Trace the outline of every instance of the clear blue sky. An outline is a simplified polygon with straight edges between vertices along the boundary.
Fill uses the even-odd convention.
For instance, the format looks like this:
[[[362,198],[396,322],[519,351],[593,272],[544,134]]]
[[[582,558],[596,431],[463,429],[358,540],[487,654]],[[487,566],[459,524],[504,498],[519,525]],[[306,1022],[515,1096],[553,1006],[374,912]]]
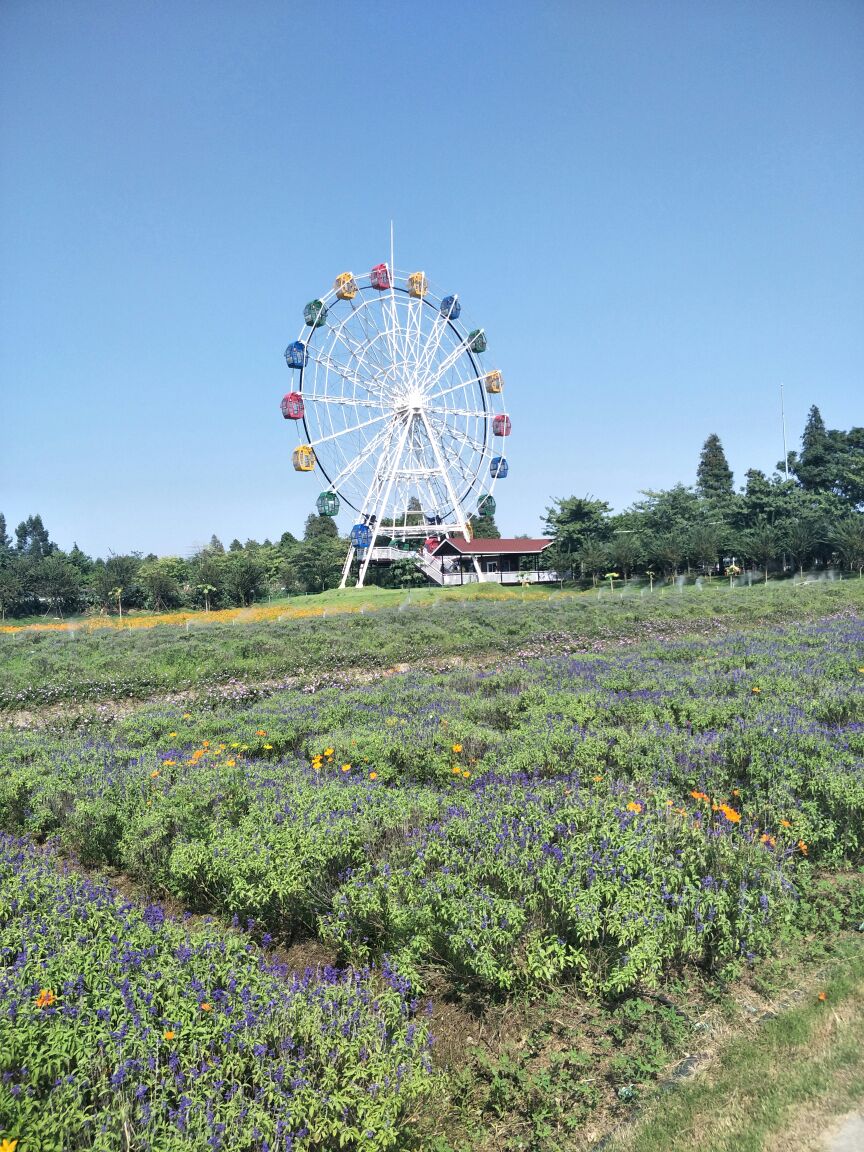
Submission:
[[[300,331],[303,305],[347,267],[361,273],[388,256],[390,219],[396,220],[396,266],[424,268],[434,283],[460,294],[467,315],[487,330],[495,363],[504,371],[514,431],[508,446],[511,474],[496,490],[502,532],[535,534],[552,497],[589,493],[623,509],[645,488],[693,482],[702,442],[718,432],[739,484],[748,466],[771,470],[781,455],[778,384],[784,382],[790,445],[796,447],[809,405],[817,402],[829,427],[864,424],[864,3],[850,2],[580,2],[374,3],[4,0],[0,10],[0,504],[11,526],[37,511],[61,547],[185,554],[216,532],[226,542],[300,531],[320,485],[292,470],[289,456],[296,439],[277,407],[291,380],[281,353]]]

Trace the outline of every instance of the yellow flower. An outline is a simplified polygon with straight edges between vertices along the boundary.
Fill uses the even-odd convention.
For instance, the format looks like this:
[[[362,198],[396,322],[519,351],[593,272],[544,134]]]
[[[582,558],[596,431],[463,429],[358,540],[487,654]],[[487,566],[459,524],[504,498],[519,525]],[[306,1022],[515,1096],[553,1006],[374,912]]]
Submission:
[[[341,768],[342,772],[347,772],[351,770],[351,764],[349,763],[344,763]]]
[[[378,776],[377,772],[373,771],[369,773],[369,779],[375,781],[378,777]]]
[[[163,1034],[163,1039],[166,1041],[172,1041],[175,1037],[175,1032],[172,1030],[166,1030]]]
[[[324,751],[323,755],[329,758],[333,756],[334,752],[334,748],[328,748]]]
[[[462,752],[462,745],[458,743],[452,745],[452,749],[453,753],[458,754]]]
[[[183,714],[182,719],[187,720],[192,719],[191,714],[187,713]]]
[[[756,686],[754,686],[750,691],[754,694],[759,694],[761,691],[760,687]]]
[[[17,1139],[4,1138],[0,1144],[0,1152],[15,1152],[18,1143]]]
[[[177,762],[173,759],[166,759],[162,762],[164,766],[175,766]]]
[[[471,772],[470,771],[466,769],[467,770],[463,770],[461,774],[463,778],[467,779],[471,776]]]
[[[451,770],[451,773],[455,775],[461,775],[461,770],[458,765],[454,765]]]
[[[603,778],[604,778],[602,775],[598,774],[593,777],[593,782],[597,783],[602,782]]]
[[[627,804],[627,809],[636,813],[641,813],[642,809],[642,805],[637,802],[632,801]]]
[[[227,767],[233,768],[235,766],[236,762],[234,759],[230,759],[225,762]]]
[[[263,745],[263,749],[266,750],[272,750],[273,747],[272,744],[267,743]]]

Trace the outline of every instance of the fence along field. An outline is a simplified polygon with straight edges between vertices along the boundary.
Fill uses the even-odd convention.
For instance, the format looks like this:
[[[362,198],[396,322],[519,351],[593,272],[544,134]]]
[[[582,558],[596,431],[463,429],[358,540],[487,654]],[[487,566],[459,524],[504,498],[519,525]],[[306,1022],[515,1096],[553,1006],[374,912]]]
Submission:
[[[124,635],[86,649],[83,658],[111,669],[44,698],[70,704],[68,716],[0,731],[3,858],[0,1133],[23,1151],[59,1148],[225,1148],[438,1147],[581,1147],[586,1134],[628,1109],[687,1036],[682,988],[733,985],[806,932],[847,931],[864,921],[861,863],[864,822],[864,637],[857,581],[801,602],[802,589],[747,590],[729,628],[699,611],[715,593],[644,602],[550,602],[464,607],[463,632],[453,630],[461,607],[445,606],[406,624],[408,612],[380,613],[349,636],[365,662],[364,633],[399,645],[416,623],[434,656],[508,631],[523,655],[445,671],[423,668],[329,687],[235,690],[198,678],[198,696],[146,704],[117,717],[97,703],[116,676],[132,695],[158,691],[185,639],[152,632],[130,660]],[[483,1058],[444,1035],[443,1055],[430,1060],[429,1039],[453,1002],[470,1018],[554,1000],[561,996],[584,1020],[566,1042],[517,1057],[503,1047]],[[335,620],[293,635],[290,660],[326,669]],[[80,650],[54,638],[25,650],[19,669],[39,661],[48,688]],[[195,640],[225,654],[232,675],[245,660],[241,628],[215,629]],[[137,896],[124,902],[88,876],[92,869],[111,869]],[[580,647],[577,620],[601,650],[545,653],[540,623],[560,649]],[[39,705],[38,689],[13,686],[4,706]],[[287,956],[326,960],[332,965],[292,977]],[[810,614],[811,621],[743,627],[747,617],[780,620]]]

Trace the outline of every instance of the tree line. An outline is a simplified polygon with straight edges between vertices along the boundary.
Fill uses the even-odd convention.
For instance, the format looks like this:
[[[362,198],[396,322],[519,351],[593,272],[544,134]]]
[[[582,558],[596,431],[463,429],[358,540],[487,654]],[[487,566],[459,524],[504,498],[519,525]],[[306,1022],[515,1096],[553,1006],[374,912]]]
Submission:
[[[770,478],[756,468],[746,472],[744,485],[737,491],[720,439],[715,433],[706,438],[698,465],[695,487],[678,484],[667,490],[641,492],[641,499],[617,515],[600,499],[573,496],[555,500],[542,519],[553,544],[543,558],[562,578],[599,580],[612,571],[621,576],[673,577],[684,571],[717,572],[756,566],[764,572],[840,565],[862,573],[864,557],[864,427],[843,431],[827,429],[817,407],[810,409],[799,451],[790,453]],[[21,521],[10,538],[4,516],[0,512],[0,619],[50,613],[60,616],[85,610],[117,614],[136,609],[167,611],[182,607],[209,610],[250,604],[274,595],[316,593],[337,585],[349,544],[329,516],[308,516],[301,540],[286,531],[277,542],[234,539],[226,549],[216,536],[189,557],[126,554],[93,559],[75,545],[67,553],[57,547],[38,514]],[[426,581],[409,555],[382,570],[369,569],[372,579],[387,586],[408,586]],[[473,521],[475,535],[495,538],[500,534],[492,516]],[[422,517],[418,504],[408,514]]]
[[[698,465],[695,487],[678,484],[665,491],[642,491],[640,500],[616,515],[606,502],[589,496],[558,499],[545,511],[545,531],[555,542],[546,554],[546,563],[563,577],[598,580],[612,571],[625,578],[635,574],[673,578],[683,572],[715,573],[757,568],[767,577],[770,572],[841,566],[862,572],[864,556],[864,427],[844,431],[827,429],[817,406],[810,408],[799,452],[791,452],[770,478],[757,468],[746,471],[744,485],[737,490],[719,437],[712,433],[705,441]]]

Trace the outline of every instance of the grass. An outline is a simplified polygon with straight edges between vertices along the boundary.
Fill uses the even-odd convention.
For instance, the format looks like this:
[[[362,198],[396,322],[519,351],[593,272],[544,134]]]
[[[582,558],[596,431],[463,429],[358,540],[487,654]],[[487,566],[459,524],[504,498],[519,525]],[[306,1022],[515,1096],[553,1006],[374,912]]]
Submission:
[[[864,611],[864,581],[849,581],[802,586],[789,583],[730,589],[723,583],[700,589],[655,589],[653,593],[595,591],[583,593],[530,589],[524,593],[487,586],[464,589],[395,591],[375,589],[334,591],[290,602],[222,613],[175,614],[169,617],[134,617],[112,628],[67,626],[0,632],[0,662],[4,670],[0,712],[66,701],[134,699],[242,679],[252,682],[391,667],[409,658],[414,664],[444,658],[504,657],[533,646],[539,653],[661,634],[668,636],[815,618],[839,611]]]
[[[819,1148],[825,1131],[836,1118],[864,1100],[864,938],[849,938],[821,983],[808,985],[803,1002],[727,1041],[711,1069],[655,1101],[641,1121],[611,1141],[607,1152],[778,1152],[794,1145],[796,1149]]]

